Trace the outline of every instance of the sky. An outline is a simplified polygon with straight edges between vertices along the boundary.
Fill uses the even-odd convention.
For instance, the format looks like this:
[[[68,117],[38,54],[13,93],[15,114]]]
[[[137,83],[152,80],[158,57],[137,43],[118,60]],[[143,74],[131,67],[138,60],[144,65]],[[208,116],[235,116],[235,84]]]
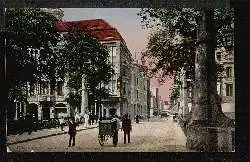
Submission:
[[[117,29],[124,39],[129,49],[132,54],[132,56],[140,61],[140,52],[146,49],[147,41],[148,43],[148,38],[150,31],[142,28],[142,25],[140,21],[140,17],[136,15],[141,10],[138,8],[62,8],[64,15],[63,20],[68,21],[84,20],[93,19],[103,19],[109,23],[109,24]],[[172,80],[167,80],[165,84],[159,85],[157,79],[151,79],[151,88],[153,89],[157,87],[159,88],[159,94],[163,100],[169,101],[169,96],[172,83]]]

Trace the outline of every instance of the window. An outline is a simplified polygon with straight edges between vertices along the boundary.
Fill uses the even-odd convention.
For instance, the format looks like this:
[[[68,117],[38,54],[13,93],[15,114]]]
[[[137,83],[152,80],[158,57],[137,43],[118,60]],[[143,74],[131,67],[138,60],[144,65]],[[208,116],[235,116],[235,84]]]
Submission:
[[[113,95],[115,93],[116,85],[116,80],[113,80],[111,83],[111,88],[110,86],[111,92]]]
[[[62,91],[63,87],[63,82],[58,82],[57,85],[57,94],[61,96],[63,95]]]
[[[232,77],[232,67],[227,67],[226,70],[226,74],[227,78]]]
[[[47,93],[48,86],[48,82],[44,81],[46,82],[41,83],[40,86],[40,94],[44,94],[43,95]]]
[[[139,93],[137,89],[137,100],[139,97]]]
[[[231,84],[226,84],[226,96],[232,96],[233,94],[233,85]]]
[[[139,83],[139,79],[137,78],[136,78],[136,83],[137,87]]]
[[[109,47],[108,48],[108,49],[110,57],[113,57],[111,56],[116,57],[116,53],[117,49],[116,51],[117,47],[115,46],[111,46]]]
[[[124,85],[123,89],[123,93],[126,94],[126,87]]]
[[[30,95],[34,95],[35,93],[35,84],[30,83]]]
[[[217,52],[216,57],[217,55],[217,60],[220,61],[221,61],[221,52]]]

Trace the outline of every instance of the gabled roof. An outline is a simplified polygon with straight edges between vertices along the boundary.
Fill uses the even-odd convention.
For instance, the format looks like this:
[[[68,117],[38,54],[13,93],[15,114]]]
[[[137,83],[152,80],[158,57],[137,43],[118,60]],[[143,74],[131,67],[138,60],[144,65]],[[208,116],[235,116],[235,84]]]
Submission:
[[[120,41],[124,41],[122,37],[118,31],[108,23],[104,20],[100,19],[95,19],[93,20],[89,20],[71,21],[57,21],[56,23],[56,27],[59,32],[67,32],[71,29],[69,28],[77,28],[84,31],[85,32],[90,35],[97,38],[100,41],[113,41],[117,40]]]

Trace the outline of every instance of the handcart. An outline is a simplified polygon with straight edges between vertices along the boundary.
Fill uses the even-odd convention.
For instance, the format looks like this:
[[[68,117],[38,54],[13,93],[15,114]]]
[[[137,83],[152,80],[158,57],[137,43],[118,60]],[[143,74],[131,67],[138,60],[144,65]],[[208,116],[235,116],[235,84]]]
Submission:
[[[99,121],[99,132],[98,137],[99,143],[102,147],[105,144],[107,144],[109,138],[114,138],[115,129],[116,129],[115,125],[116,123],[114,121],[110,120],[103,120]]]

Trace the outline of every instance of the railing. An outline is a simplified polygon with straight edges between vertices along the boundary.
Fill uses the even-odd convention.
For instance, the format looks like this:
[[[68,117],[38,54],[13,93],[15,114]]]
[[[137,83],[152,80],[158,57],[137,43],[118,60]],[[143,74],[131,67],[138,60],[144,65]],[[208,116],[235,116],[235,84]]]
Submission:
[[[37,101],[35,102],[42,101],[58,101],[60,102],[65,101],[65,95],[48,95],[44,94],[46,95],[33,95],[28,97],[28,101]]]
[[[65,96],[63,95],[56,95],[55,100],[60,102],[65,101]]]
[[[231,77],[228,77],[222,78],[226,81],[233,81],[232,75]]]
[[[55,99],[56,99],[54,95],[38,95],[38,100],[41,101],[55,101]]]

